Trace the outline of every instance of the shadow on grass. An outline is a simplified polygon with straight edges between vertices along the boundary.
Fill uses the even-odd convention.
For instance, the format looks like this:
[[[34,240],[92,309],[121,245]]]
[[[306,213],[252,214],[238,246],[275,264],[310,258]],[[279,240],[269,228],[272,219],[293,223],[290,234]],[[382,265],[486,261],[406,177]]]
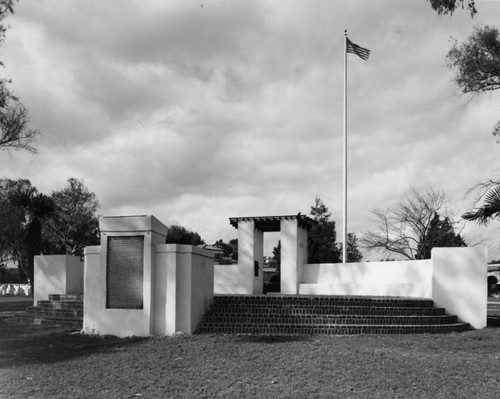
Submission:
[[[276,343],[291,342],[297,342],[310,341],[312,336],[304,335],[261,335],[263,336],[257,335],[241,335],[237,336],[237,340],[241,342],[262,343],[272,344]]]
[[[62,330],[62,329],[29,325],[19,325],[0,318],[0,358],[2,358],[2,367],[9,367],[19,365],[52,363],[67,360],[74,358],[90,356],[94,354],[114,352],[125,346],[139,342],[145,339],[137,337],[129,338],[120,338],[112,336],[93,336]]]
[[[488,315],[487,320],[487,326],[490,327],[500,327],[500,316],[496,315],[492,316]]]

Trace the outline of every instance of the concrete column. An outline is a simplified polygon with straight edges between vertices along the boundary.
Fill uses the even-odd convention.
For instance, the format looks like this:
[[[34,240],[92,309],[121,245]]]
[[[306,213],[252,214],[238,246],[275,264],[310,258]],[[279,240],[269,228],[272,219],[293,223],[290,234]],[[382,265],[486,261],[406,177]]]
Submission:
[[[253,285],[252,294],[263,294],[263,232],[255,228],[254,233],[254,264]],[[255,262],[259,263],[256,265]],[[257,273],[257,276],[254,275]],[[256,271],[256,267],[258,268]]]
[[[298,254],[299,232],[297,220],[293,219],[282,219],[280,223],[281,256],[281,293],[294,295],[298,293],[298,285],[300,277],[298,277],[300,260],[299,262]]]
[[[304,265],[308,263],[308,231],[304,228],[298,226],[297,253],[297,294],[299,291],[300,283],[302,283],[302,277]]]
[[[255,223],[252,219],[251,221],[238,221],[238,255],[239,293],[244,294],[261,294],[263,291],[263,272],[262,268],[263,262],[263,232],[255,228]],[[256,260],[259,264],[259,271],[258,276],[255,276],[255,264]]]
[[[254,235],[255,225],[254,221],[238,221],[238,257],[239,279],[239,289],[241,294],[253,294],[254,256]]]

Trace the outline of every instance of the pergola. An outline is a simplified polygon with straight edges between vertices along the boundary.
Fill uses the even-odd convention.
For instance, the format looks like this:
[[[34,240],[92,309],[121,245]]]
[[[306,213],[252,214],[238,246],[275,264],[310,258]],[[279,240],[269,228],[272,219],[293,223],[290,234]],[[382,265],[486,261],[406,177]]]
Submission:
[[[307,240],[308,232],[317,222],[307,216],[299,214],[294,215],[243,217],[230,217],[230,224],[238,230],[238,261],[239,285],[246,294],[261,294],[263,290],[263,274],[260,270],[263,260],[263,232],[280,232],[281,250],[281,294],[297,294],[302,268],[307,261]]]

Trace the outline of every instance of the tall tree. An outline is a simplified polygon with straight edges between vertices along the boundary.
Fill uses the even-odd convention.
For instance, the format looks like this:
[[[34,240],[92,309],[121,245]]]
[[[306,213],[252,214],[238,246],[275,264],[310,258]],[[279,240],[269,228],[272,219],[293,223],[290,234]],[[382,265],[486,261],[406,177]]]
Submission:
[[[238,239],[237,238],[235,239],[231,239],[229,242],[230,247],[231,245],[232,251],[232,259],[236,261],[238,261]]]
[[[223,256],[226,257],[232,257],[233,253],[233,249],[232,246],[225,242],[221,239],[218,239],[214,244],[214,246],[223,250]]]
[[[14,205],[9,198],[9,193],[17,188],[23,188],[32,187],[30,180],[20,180],[0,179],[0,261],[5,262],[13,260],[19,265],[22,258],[24,242],[24,232],[22,224],[24,220],[24,210]],[[22,272],[21,266],[20,271]]]
[[[462,9],[466,7],[470,12],[472,17],[478,12],[475,5],[475,0],[467,0],[467,3],[463,0],[427,0],[431,3],[431,7],[440,14],[448,15],[446,14],[452,15],[458,8],[462,8]]]
[[[476,26],[473,32],[465,42],[460,45],[456,39],[447,55],[447,65],[456,72],[455,81],[462,93],[479,94],[500,89],[500,37],[498,29],[487,26]],[[486,223],[500,216],[500,193],[497,189],[500,185],[500,181],[494,181],[490,181],[474,186],[469,193],[478,188],[485,189],[480,197],[484,201],[473,210],[463,214],[464,219]],[[429,0],[433,8],[440,14],[452,14],[458,6],[464,7],[464,0]],[[467,7],[470,11],[472,16],[477,12],[474,0],[468,0]],[[492,135],[500,137],[500,119],[493,127]]]
[[[490,181],[479,185],[472,189],[483,187],[483,191],[476,203],[475,209],[465,213],[462,217],[466,220],[471,221],[475,221],[482,224],[486,224],[491,221],[500,219],[500,185],[498,182]]]
[[[2,78],[0,81],[0,149],[5,150],[25,150],[36,154],[36,149],[33,145],[34,141],[40,132],[29,128],[29,113],[16,96],[7,87],[10,81]],[[5,18],[14,12],[14,0],[0,0],[0,46],[4,42],[6,34],[7,28],[4,23]],[[0,60],[0,66],[4,65]]]
[[[446,216],[442,221],[436,212],[430,224],[429,229],[425,243],[420,244],[419,251],[422,255],[423,259],[431,259],[431,252],[432,248],[441,247],[463,247],[467,246],[461,235],[456,233],[454,229],[453,224]]]
[[[463,93],[476,94],[486,93],[500,89],[500,35],[498,29],[487,26],[477,26],[466,42],[460,44],[455,40],[447,56],[448,66],[456,71],[455,82]],[[481,191],[480,199],[476,204],[476,208],[464,214],[464,219],[486,223],[499,217],[500,213],[500,182],[492,180],[479,184],[470,189],[469,193],[477,189]],[[493,135],[500,138],[500,120],[493,126]]]
[[[476,26],[472,34],[464,43],[460,44],[455,40],[447,55],[447,64],[449,68],[455,70],[455,81],[462,93],[477,94],[489,92],[500,89],[500,37],[498,29],[487,26]],[[500,121],[498,121],[493,128],[493,133],[496,137],[500,135]]]
[[[309,230],[308,251],[309,258],[308,263],[339,263],[341,260],[341,256],[339,247],[336,241],[336,233],[335,222],[330,220],[331,214],[327,206],[322,202],[320,198],[316,197],[314,204],[311,208],[310,213],[312,218],[318,223]]]
[[[359,241],[355,233],[347,233],[347,263],[354,262],[359,262],[363,259],[363,255],[359,249]],[[342,254],[343,244],[339,242],[339,250],[341,254],[341,262],[342,260]]]
[[[394,206],[384,210],[378,209],[373,210],[375,229],[366,233],[362,240],[363,245],[368,249],[399,255],[408,259],[424,259],[428,254],[432,222],[436,214],[443,210],[447,199],[443,192],[434,190],[430,187],[426,187],[419,190],[413,188],[405,194],[402,200]]]
[[[21,267],[33,290],[34,256],[41,254],[41,246],[42,240],[41,235],[43,222],[54,213],[54,204],[52,199],[48,196],[38,192],[32,187],[17,187],[9,193],[9,201],[16,207],[24,211],[24,221],[22,225],[24,233],[23,248],[22,254],[24,259],[21,260]]]
[[[277,245],[273,248],[273,256],[272,258],[275,262],[278,275],[280,273],[281,265],[281,240],[279,240]]]
[[[200,245],[205,243],[198,233],[194,232],[188,231],[185,227],[176,225],[171,225],[173,226],[168,227],[166,242],[168,244],[173,243],[177,244],[194,245],[192,246]]]
[[[463,93],[482,93],[500,89],[500,39],[498,29],[487,26],[476,26],[472,34],[464,43],[460,44],[455,40],[447,55],[447,63],[450,68],[456,70],[455,82]]]
[[[54,203],[54,213],[44,226],[43,235],[43,241],[45,252],[55,254],[69,254],[79,256],[83,256],[83,251],[86,246],[99,244],[99,233],[98,218],[96,214],[99,204],[95,193],[91,192],[85,185],[83,181],[73,178],[68,178],[66,187],[61,190],[53,192],[51,196]]]

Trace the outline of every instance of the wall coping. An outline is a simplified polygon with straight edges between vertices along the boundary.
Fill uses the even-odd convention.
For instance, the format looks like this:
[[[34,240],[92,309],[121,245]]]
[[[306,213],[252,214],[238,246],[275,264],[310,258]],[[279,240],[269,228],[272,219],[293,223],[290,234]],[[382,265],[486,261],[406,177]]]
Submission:
[[[85,247],[84,251],[84,255],[96,254],[100,254],[101,250],[101,246],[100,245],[98,246],[89,246]]]
[[[195,246],[179,244],[156,244],[156,253],[190,253],[206,257],[206,258],[213,259],[215,258],[215,254],[210,251]]]
[[[168,228],[165,225],[152,215],[138,215],[136,216],[104,216],[99,218],[99,228],[101,233],[125,233],[136,232],[138,233],[150,231],[158,233],[166,236],[168,232]]]

